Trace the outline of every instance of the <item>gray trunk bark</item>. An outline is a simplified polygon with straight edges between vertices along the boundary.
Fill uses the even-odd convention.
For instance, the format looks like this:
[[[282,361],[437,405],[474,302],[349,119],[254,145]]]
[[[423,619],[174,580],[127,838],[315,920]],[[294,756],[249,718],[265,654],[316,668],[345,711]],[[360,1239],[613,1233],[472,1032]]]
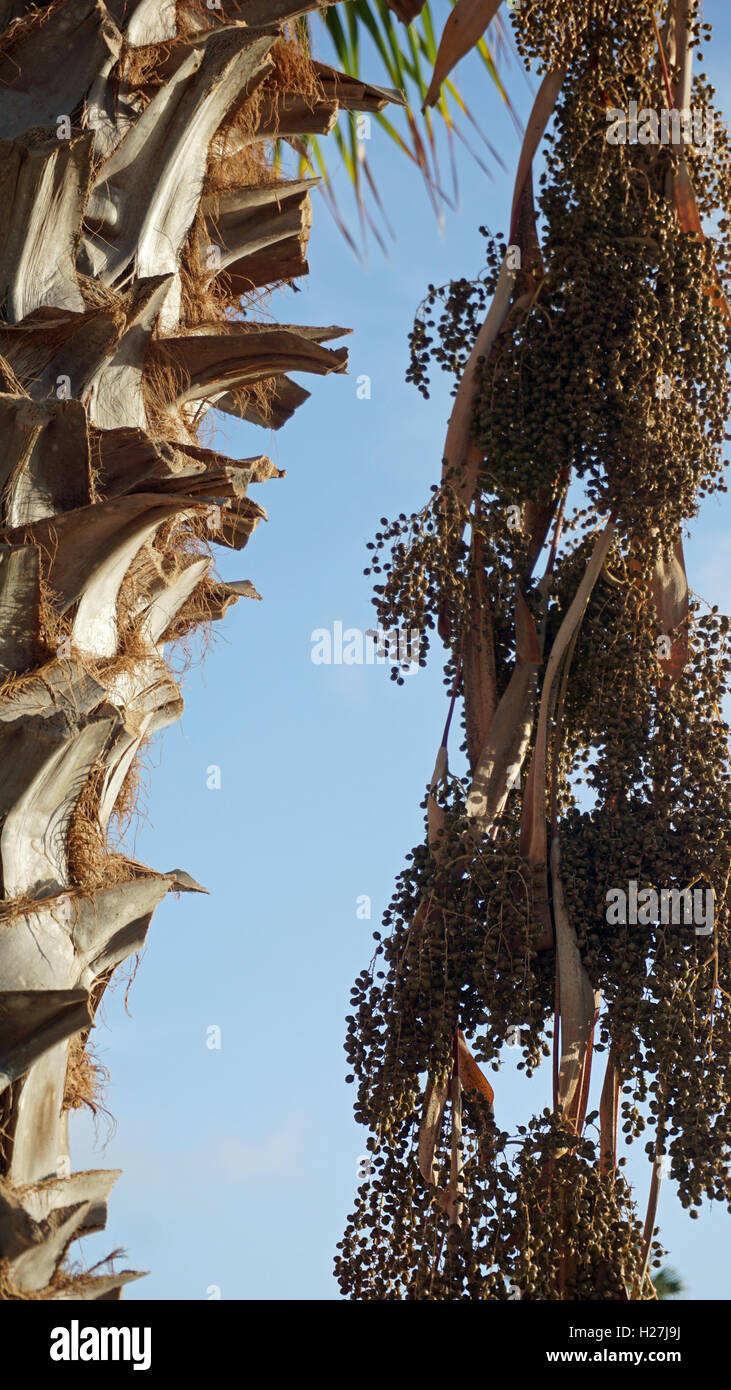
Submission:
[[[313,7],[279,0],[229,2],[223,26],[215,11],[166,0],[61,0],[37,8],[5,0],[0,11],[0,695],[0,1298],[117,1299],[134,1272],[71,1278],[63,1269],[72,1240],[102,1228],[115,1172],[70,1172],[65,1101],[69,1040],[88,1031],[111,971],[144,945],[154,908],[169,891],[204,891],[183,871],[159,873],[104,850],[106,826],[141,743],[180,715],[183,697],[165,659],[166,638],[196,598],[214,619],[241,596],[259,597],[250,581],[215,583],[206,554],[175,545],[175,526],[240,549],[265,511],[248,494],[249,486],[280,474],[264,455],[235,461],[196,443],[195,427],[211,406],[277,428],[307,396],[285,373],[344,371],[346,353],[323,345],[343,331],[229,321],[223,313],[190,316],[190,284],[215,305],[305,272],[311,180],[261,187],[208,185],[212,160],[231,156],[228,124],[261,87],[248,137],[234,122],[237,146],[260,143],[277,126],[300,133],[330,128],[341,105],[380,110],[389,95],[323,69],[318,101],[268,88],[282,22]],[[126,80],[139,48],[162,44],[152,76]],[[102,853],[85,862],[78,851],[79,819]],[[182,11],[188,37],[176,37]],[[206,240],[220,253],[208,262]]]

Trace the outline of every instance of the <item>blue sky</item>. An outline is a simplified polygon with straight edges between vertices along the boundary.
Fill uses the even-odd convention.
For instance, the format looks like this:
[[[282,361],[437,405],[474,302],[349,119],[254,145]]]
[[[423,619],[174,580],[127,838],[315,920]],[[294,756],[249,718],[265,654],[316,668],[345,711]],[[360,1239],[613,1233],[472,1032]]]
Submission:
[[[365,548],[381,517],[420,507],[437,475],[449,403],[446,377],[426,403],[405,380],[408,329],[427,285],[479,272],[485,255],[479,224],[504,232],[520,141],[481,67],[464,63],[463,82],[479,121],[508,168],[491,179],[460,155],[461,205],[440,233],[418,179],[374,124],[369,148],[398,238],[387,259],[374,249],[367,266],[356,263],[320,199],[316,197],[308,279],[276,309],[283,321],[352,326],[350,375],[305,381],[313,396],[278,435],[228,423],[216,442],[238,457],[267,451],[288,476],[253,490],[270,514],[243,553],[221,553],[219,567],[227,579],[252,579],[265,601],[241,601],[218,627],[217,644],[185,679],[185,715],[153,748],[146,821],[134,837],[135,854],[156,869],[185,868],[211,892],[166,899],[157,910],[126,1015],[123,984],[108,994],[95,1044],[112,1077],[106,1101],[118,1124],[108,1143],[105,1122],[73,1117],[73,1167],[120,1167],[106,1232],[84,1242],[83,1257],[92,1261],[121,1245],[131,1267],[152,1272],[124,1295],[130,1299],[338,1299],[331,1259],[353,1199],[365,1135],[353,1124],[342,1046],[351,981],[372,955],[372,936],[406,853],[423,835],[419,801],[432,768],[445,713],[438,661],[397,689],[382,666],[313,665],[310,634],[318,628],[374,626]],[[731,1218],[717,1205],[691,1223],[665,1184],[659,1213],[669,1262],[681,1272],[693,1297],[728,1298],[727,1256]],[[730,610],[728,505],[712,500],[685,549],[692,588]],[[494,1082],[501,1126],[508,1129],[550,1101],[549,1072],[527,1083],[508,1055]],[[718,0],[708,1],[705,16],[718,27],[704,67],[717,82],[720,106],[729,110],[731,18]],[[644,1208],[650,1175],[640,1142],[630,1151],[639,1204]],[[533,87],[514,66],[509,87],[524,118]],[[371,921],[356,916],[359,895],[371,898]],[[357,377],[371,377],[371,399],[358,399]],[[207,769],[220,767],[221,789],[207,789]],[[221,1049],[206,1047],[211,1026],[221,1029]],[[449,12],[446,0],[436,0],[435,20]],[[322,58],[329,57],[325,35],[316,31]],[[384,81],[374,57],[370,76]]]

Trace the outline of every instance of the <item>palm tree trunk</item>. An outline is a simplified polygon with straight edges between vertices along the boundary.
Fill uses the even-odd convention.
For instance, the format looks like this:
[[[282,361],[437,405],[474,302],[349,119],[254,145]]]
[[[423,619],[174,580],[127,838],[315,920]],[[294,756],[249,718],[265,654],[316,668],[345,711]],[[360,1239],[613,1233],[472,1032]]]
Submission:
[[[341,105],[380,110],[386,94],[314,67],[289,21],[313,5],[306,0],[226,0],[225,8],[198,0],[60,0],[35,8],[18,0],[0,0],[0,408],[2,529],[0,559],[0,1298],[117,1299],[134,1271],[72,1277],[63,1267],[72,1240],[103,1227],[114,1171],[70,1172],[68,1121],[81,1052],[112,971],[144,945],[154,908],[169,891],[201,891],[188,873],[153,871],[108,846],[107,826],[128,797],[137,755],[147,740],[182,714],[182,696],[165,655],[166,642],[221,614],[253,585],[220,583],[212,571],[209,541],[242,549],[263,513],[248,488],[279,473],[265,456],[232,460],[199,442],[198,428],[212,405],[250,422],[279,427],[308,395],[286,373],[344,371],[347,353],[324,345],[344,330],[264,325],[235,313],[243,301],[251,312],[260,290],[305,273],[312,180],[284,182],[271,171],[268,140],[329,131]]]

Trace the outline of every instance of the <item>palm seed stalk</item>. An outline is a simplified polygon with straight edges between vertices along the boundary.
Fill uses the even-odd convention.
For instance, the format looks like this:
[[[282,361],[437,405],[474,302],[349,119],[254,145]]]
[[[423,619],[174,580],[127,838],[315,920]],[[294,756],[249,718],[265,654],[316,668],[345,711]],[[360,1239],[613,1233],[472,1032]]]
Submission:
[[[447,717],[426,799],[426,832],[398,879],[371,962],[353,984],[346,1050],[371,1160],[335,1260],[342,1294],[360,1300],[652,1300],[652,1272],[661,1262],[655,1215],[664,1172],[693,1218],[705,1199],[731,1205],[731,975],[728,727],[721,711],[731,665],[728,619],[688,589],[682,542],[704,498],[723,493],[731,318],[723,288],[731,257],[729,138],[713,107],[713,89],[691,61],[706,32],[692,1],[524,0],[512,12],[516,47],[541,77],[519,161],[507,238],[489,238],[485,275],[430,290],[412,331],[409,377],[427,395],[430,359],[457,378],[440,479],[421,511],[382,522],[371,549],[380,625],[422,630],[422,661],[434,630],[446,644]],[[506,1043],[520,1048],[519,1070],[543,1083],[543,1107],[512,1134],[500,1128],[508,1080],[498,1064]],[[650,1162],[644,1213],[625,1179],[626,1145],[642,1138]],[[688,893],[713,894],[711,929],[687,921]],[[679,110],[700,110],[715,137],[704,144],[680,123]],[[610,909],[633,883],[639,906],[633,921]],[[532,165],[545,134],[545,165],[534,200]],[[631,109],[641,116],[637,139],[617,137]],[[679,138],[660,141],[647,111],[664,120]],[[675,920],[657,909],[663,890],[679,904]],[[464,740],[452,730],[458,703]]]

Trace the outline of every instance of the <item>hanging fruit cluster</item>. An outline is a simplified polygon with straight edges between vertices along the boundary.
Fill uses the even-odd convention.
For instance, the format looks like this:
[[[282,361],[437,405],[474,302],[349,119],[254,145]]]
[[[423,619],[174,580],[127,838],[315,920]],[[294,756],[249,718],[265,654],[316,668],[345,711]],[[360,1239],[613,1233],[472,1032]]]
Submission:
[[[346,1050],[372,1162],[335,1260],[342,1293],[360,1299],[651,1299],[659,1183],[665,1171],[693,1216],[705,1197],[731,1204],[731,943],[729,912],[731,777],[722,704],[731,668],[730,622],[688,589],[681,535],[706,496],[724,491],[731,316],[722,286],[731,257],[729,145],[703,74],[691,81],[691,59],[706,28],[683,0],[627,6],[619,0],[538,0],[513,10],[518,50],[543,76],[518,169],[508,238],[489,239],[486,275],[429,291],[412,333],[409,378],[427,396],[430,360],[458,378],[439,483],[422,511],[382,525],[374,543],[375,605],[382,625],[438,630],[448,649],[444,678],[451,706],[426,802],[426,836],[400,877],[371,963],[354,984]],[[500,1129],[501,1104],[481,1068],[498,1070],[504,1044],[519,1045],[528,1076],[553,1052],[552,1105],[511,1136]],[[621,1172],[619,1127],[628,1144],[642,1135],[653,1165],[644,1224]],[[647,111],[664,112],[667,130],[691,97],[713,139],[654,140]],[[457,700],[463,714],[465,774],[450,772],[446,745]],[[535,204],[531,168],[539,136],[554,116]],[[593,1057],[605,1062],[598,1110],[590,1111]],[[636,140],[619,118],[640,111]]]

